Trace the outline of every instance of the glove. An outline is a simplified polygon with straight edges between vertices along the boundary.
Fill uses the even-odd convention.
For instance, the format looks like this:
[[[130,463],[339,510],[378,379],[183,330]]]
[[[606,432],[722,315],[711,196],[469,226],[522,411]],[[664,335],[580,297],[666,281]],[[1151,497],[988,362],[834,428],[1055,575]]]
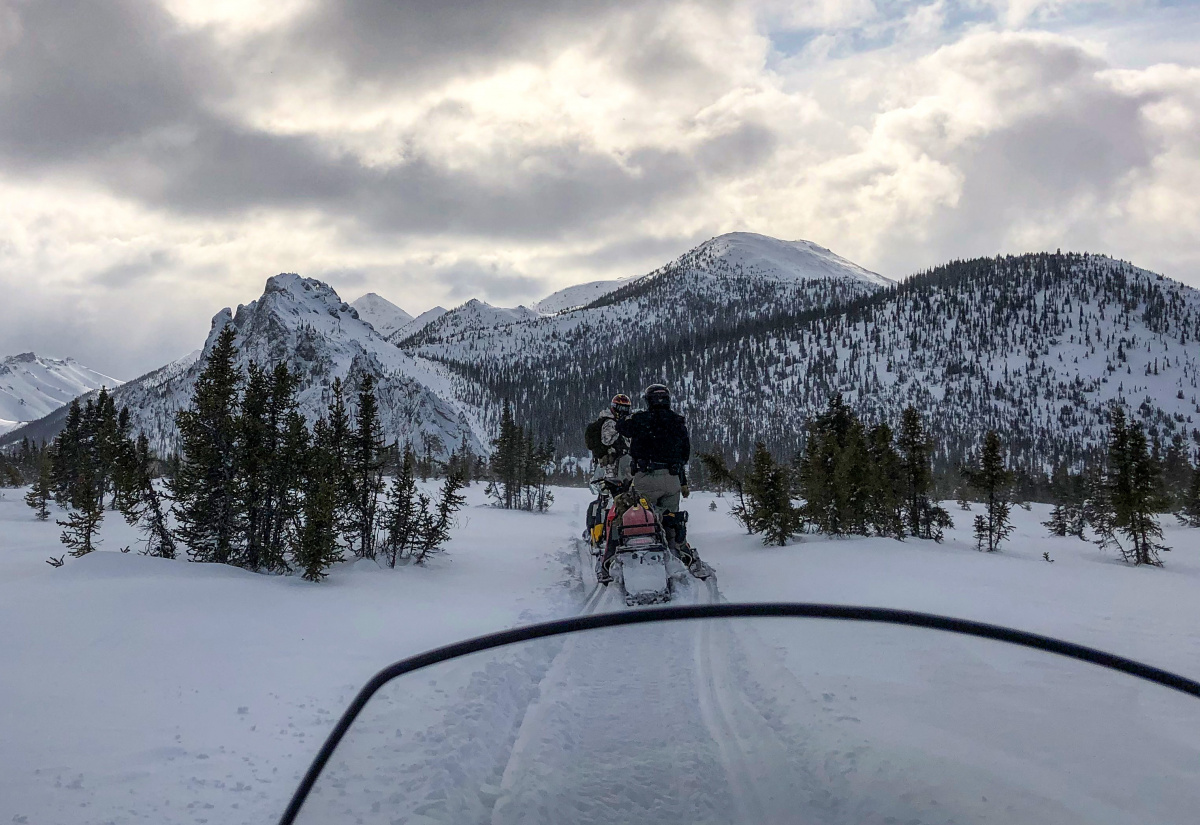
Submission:
[[[684,499],[688,498],[690,494],[689,486],[685,484],[681,486],[681,494]]]

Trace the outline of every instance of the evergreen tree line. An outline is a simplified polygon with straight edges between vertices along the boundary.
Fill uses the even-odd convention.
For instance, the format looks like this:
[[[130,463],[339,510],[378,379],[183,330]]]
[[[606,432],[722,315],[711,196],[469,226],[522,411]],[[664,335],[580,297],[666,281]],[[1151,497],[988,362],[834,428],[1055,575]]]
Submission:
[[[335,380],[327,413],[310,428],[296,403],[297,377],[282,363],[269,370],[252,362],[244,373],[238,368],[234,332],[229,327],[221,333],[200,374],[189,407],[176,415],[181,447],[163,491],[153,483],[159,467],[144,435],[130,439],[128,411],[117,412],[110,396],[103,389],[95,402],[73,403],[64,430],[41,456],[37,479],[26,499],[42,519],[47,518],[49,499],[69,509],[61,539],[76,557],[94,550],[106,498],[142,531],[148,555],[174,558],[181,546],[192,561],[224,563],[260,572],[299,572],[316,582],[347,553],[360,558],[380,558],[391,567],[402,561],[421,563],[444,544],[478,459],[464,449],[454,451],[436,500],[418,490],[415,479],[431,475],[428,444],[422,457],[411,446],[384,445],[372,377],[364,376],[352,411],[341,379]],[[384,470],[391,457],[398,468],[395,482],[386,490]]]
[[[140,527],[146,543],[146,553],[174,558],[175,545],[167,525],[161,498],[152,481],[158,473],[158,464],[144,435],[135,439],[131,436],[130,417],[127,407],[119,410],[105,387],[95,397],[82,404],[76,398],[69,407],[64,428],[49,447],[39,448],[25,442],[22,446],[21,461],[35,468],[31,488],[24,498],[39,520],[48,520],[50,501],[67,510],[66,519],[55,522],[63,528],[60,538],[72,556],[81,556],[93,551],[97,544],[96,534],[102,523],[106,509],[119,511],[129,523]]]
[[[837,394],[822,413],[806,423],[804,445],[790,465],[777,461],[760,441],[747,467],[730,467],[721,454],[703,453],[700,460],[709,483],[719,490],[732,490],[736,497],[731,512],[752,534],[761,534],[765,543],[781,545],[802,531],[839,535],[912,536],[940,541],[953,520],[939,504],[931,464],[935,445],[915,407],[904,409],[896,435],[885,421],[867,426]],[[1140,423],[1128,422],[1122,407],[1111,408],[1105,464],[1075,475],[1062,465],[1047,485],[1056,502],[1046,525],[1053,535],[1085,537],[1089,527],[1100,548],[1113,548],[1132,564],[1161,565],[1162,533],[1157,514],[1174,511],[1182,524],[1200,527],[1200,470],[1191,469],[1185,450],[1169,450],[1165,466]],[[973,499],[983,506],[972,522],[977,549],[995,553],[1012,534],[1011,510],[1016,503],[1029,508],[1022,491],[1030,482],[1010,467],[1001,434],[990,429],[979,448],[957,472],[959,505],[969,511]]]
[[[933,499],[932,457],[934,446],[919,414],[912,406],[903,411],[897,435],[886,422],[865,425],[839,394],[832,397],[824,411],[806,423],[804,444],[790,464],[777,461],[762,441],[756,447],[748,468],[730,467],[719,453],[703,453],[700,458],[707,482],[720,490],[732,490],[736,497],[731,513],[753,534],[762,534],[764,543],[783,545],[793,536],[803,531],[839,535],[876,535],[904,539],[907,535],[941,542],[944,529],[953,525],[949,516]]]
[[[1184,452],[1181,461],[1175,451],[1168,451],[1165,462],[1149,440],[1141,423],[1129,421],[1122,407],[1114,406],[1111,411],[1105,464],[1078,475],[1061,468],[1055,474],[1057,501],[1045,525],[1054,536],[1086,538],[1086,529],[1091,528],[1095,543],[1103,549],[1114,549],[1127,561],[1136,565],[1162,566],[1160,553],[1169,550],[1162,542],[1161,514],[1174,513],[1181,524],[1200,528],[1200,469],[1192,468]]]
[[[1114,549],[1128,562],[1137,565],[1162,566],[1160,552],[1169,550],[1163,543],[1159,515],[1173,511],[1181,523],[1200,528],[1200,471],[1191,469],[1185,451],[1165,467],[1140,422],[1129,422],[1123,408],[1115,404],[1111,409],[1104,463],[1075,474],[1062,465],[1055,469],[1050,485],[1055,504],[1045,525],[1053,536],[1074,536],[1086,541],[1089,528],[1100,549]],[[995,552],[1013,531],[1010,515],[1013,504],[1021,501],[1016,474],[1006,463],[1005,449],[999,434],[995,430],[985,433],[982,446],[972,462],[959,471],[965,485],[958,498],[963,509],[970,509],[968,490],[983,504],[984,512],[974,517],[974,536],[979,550]]]
[[[506,400],[503,406],[498,437],[492,441],[493,451],[490,464],[491,476],[485,491],[502,508],[542,512],[547,510],[555,498],[549,488],[554,452],[551,441],[547,438],[539,442],[531,425],[523,427],[516,422],[511,403]]]

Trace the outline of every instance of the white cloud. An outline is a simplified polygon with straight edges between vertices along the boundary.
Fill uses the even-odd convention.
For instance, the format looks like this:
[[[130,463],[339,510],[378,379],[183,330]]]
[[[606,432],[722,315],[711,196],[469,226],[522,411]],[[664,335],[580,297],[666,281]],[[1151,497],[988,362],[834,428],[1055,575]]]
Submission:
[[[195,3],[171,0],[169,21],[146,20],[126,49],[145,48],[160,68],[180,52],[160,91],[127,52],[100,92],[119,105],[162,100],[131,118],[105,121],[102,141],[85,114],[52,112],[59,134],[52,154],[0,136],[0,287],[30,307],[29,322],[0,329],[0,352],[70,340],[102,344],[106,357],[93,364],[124,376],[194,348],[217,308],[256,297],[266,277],[282,270],[325,275],[351,292],[375,290],[413,311],[462,299],[474,283],[484,298],[521,300],[574,282],[644,272],[711,234],[740,229],[814,241],[897,277],[953,257],[1060,247],[1110,252],[1200,285],[1200,70],[1193,65],[1120,65],[1112,56],[1113,27],[1072,30],[1061,22],[1081,6],[1046,1],[995,4],[997,19],[954,29],[963,5],[939,0],[884,15],[875,4],[746,2],[580,3],[578,19],[538,0],[510,8],[516,23],[498,28],[490,46],[464,17],[421,24],[446,40],[425,66],[421,39],[381,40],[413,51],[364,70],[346,50],[364,35],[355,23],[321,38],[309,18],[330,24],[333,5],[307,0],[285,4]],[[36,92],[40,68],[22,19],[0,16],[0,60],[21,59],[19,79]],[[767,26],[813,29],[806,46],[788,58],[776,54]],[[372,24],[386,29],[389,3],[372,5]],[[117,321],[142,311],[137,330],[126,334]],[[1057,31],[1011,30],[1054,18]],[[476,13],[500,20],[486,3]],[[8,102],[0,82],[0,119]]]

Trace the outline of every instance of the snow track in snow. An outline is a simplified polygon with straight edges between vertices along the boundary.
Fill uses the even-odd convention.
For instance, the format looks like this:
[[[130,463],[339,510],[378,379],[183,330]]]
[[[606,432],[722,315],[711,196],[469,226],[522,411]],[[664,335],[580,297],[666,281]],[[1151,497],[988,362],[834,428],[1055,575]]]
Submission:
[[[788,750],[742,688],[744,650],[734,629],[717,619],[592,631],[568,637],[542,680],[524,718],[506,766],[491,820],[493,825],[517,821],[674,822],[783,822],[795,819],[788,795]],[[579,615],[626,608],[618,589],[595,583],[590,549],[582,542],[577,544],[583,583],[591,586]],[[688,578],[675,591],[676,602],[704,604],[722,599],[714,578],[702,583]]]

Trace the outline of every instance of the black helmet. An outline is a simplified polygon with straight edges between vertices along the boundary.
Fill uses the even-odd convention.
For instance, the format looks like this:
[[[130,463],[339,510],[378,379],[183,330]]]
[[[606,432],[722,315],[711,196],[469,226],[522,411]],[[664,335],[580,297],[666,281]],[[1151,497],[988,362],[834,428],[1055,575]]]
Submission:
[[[659,407],[666,408],[670,408],[670,392],[667,386],[663,384],[654,384],[647,387],[643,395],[648,408],[654,408]]]

